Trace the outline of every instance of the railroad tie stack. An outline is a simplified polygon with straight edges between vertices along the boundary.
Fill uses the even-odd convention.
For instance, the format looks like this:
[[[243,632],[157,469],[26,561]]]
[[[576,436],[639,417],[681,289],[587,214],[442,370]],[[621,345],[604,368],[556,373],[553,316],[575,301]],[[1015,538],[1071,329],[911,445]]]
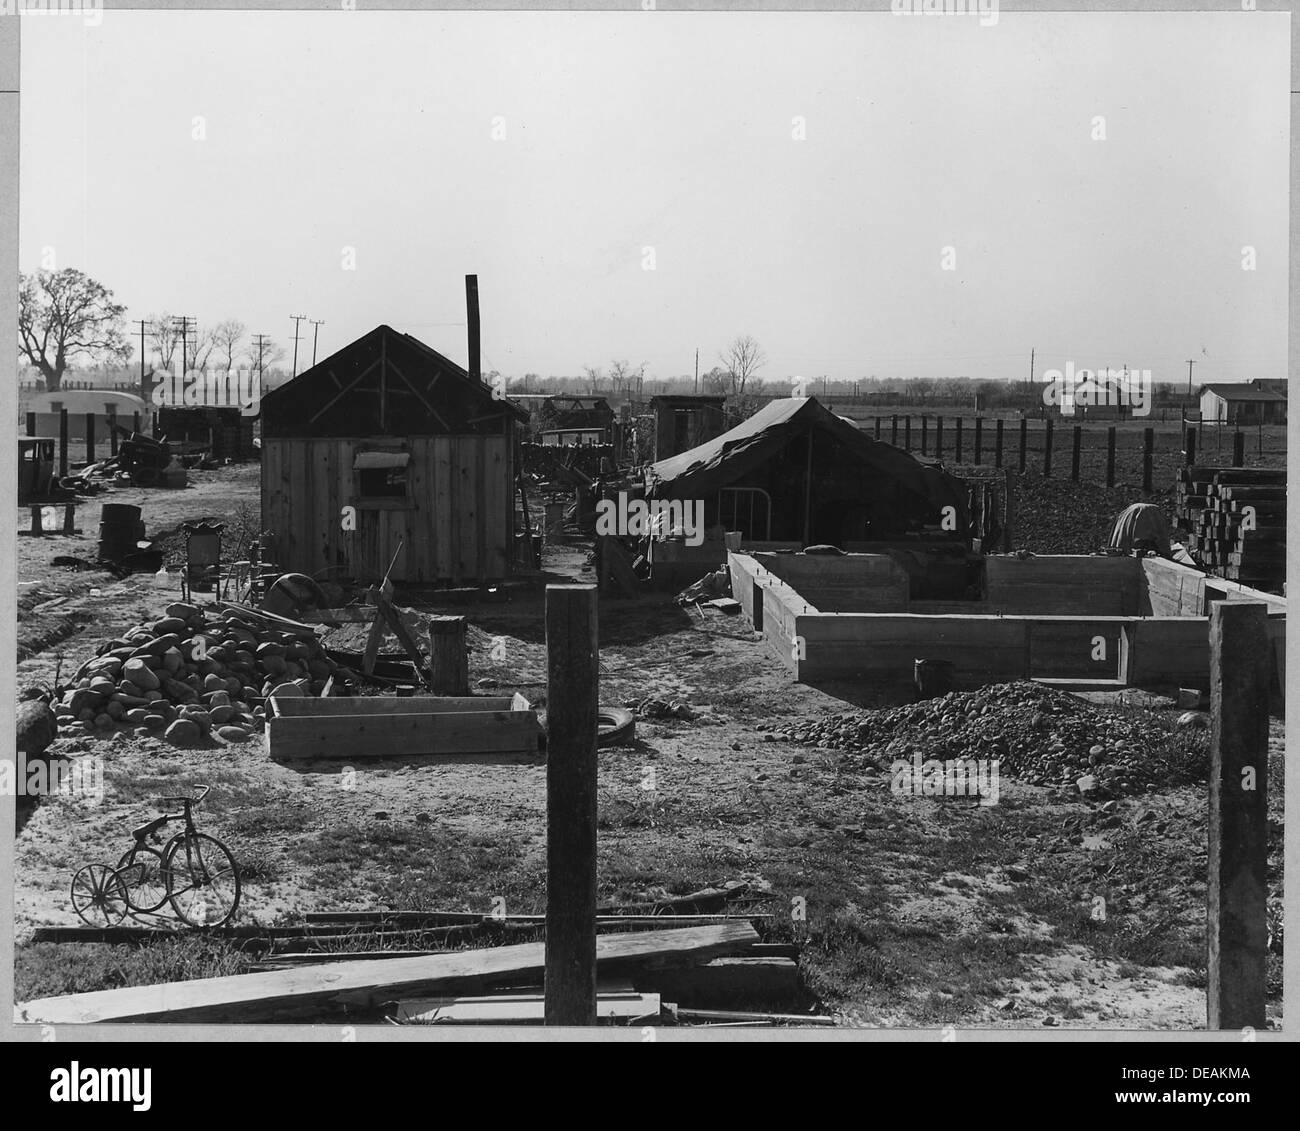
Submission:
[[[1225,578],[1263,589],[1280,591],[1285,576],[1286,506],[1286,474],[1284,470],[1228,467],[1220,468],[1196,466],[1182,469],[1175,496],[1177,525],[1190,535],[1190,548],[1205,568]]]

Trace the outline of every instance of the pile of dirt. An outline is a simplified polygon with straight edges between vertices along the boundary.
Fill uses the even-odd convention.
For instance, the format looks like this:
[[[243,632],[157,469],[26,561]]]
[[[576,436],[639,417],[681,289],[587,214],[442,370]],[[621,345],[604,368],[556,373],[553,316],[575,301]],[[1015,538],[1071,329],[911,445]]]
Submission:
[[[129,725],[139,737],[159,732],[176,745],[191,745],[212,733],[229,742],[245,742],[264,721],[262,708],[251,705],[268,695],[319,695],[329,677],[339,670],[314,635],[282,629],[259,617],[234,610],[206,612],[193,605],[179,602],[169,605],[163,618],[134,627],[120,638],[101,643],[97,657],[83,665],[55,708],[62,735],[92,735]]]
[[[895,759],[911,760],[918,752],[923,759],[998,759],[1000,771],[1032,784],[1051,786],[1103,796],[1139,793],[1154,787],[1203,779],[1209,766],[1203,732],[1178,732],[1173,724],[1094,706],[1072,696],[1027,681],[989,686],[888,709],[838,715],[789,727],[783,735],[792,742],[847,751],[848,762],[887,769]]]
[[[1096,552],[1107,544],[1116,519],[1125,508],[1136,501],[1144,501],[1143,496],[1127,485],[1111,488],[1091,483],[1075,483],[1066,478],[1045,478],[1040,474],[1028,472],[1017,477],[1013,536],[1014,548],[1028,550],[1038,554],[1087,554]],[[1172,524],[1173,512],[1172,498],[1167,491],[1144,500],[1159,504]]]

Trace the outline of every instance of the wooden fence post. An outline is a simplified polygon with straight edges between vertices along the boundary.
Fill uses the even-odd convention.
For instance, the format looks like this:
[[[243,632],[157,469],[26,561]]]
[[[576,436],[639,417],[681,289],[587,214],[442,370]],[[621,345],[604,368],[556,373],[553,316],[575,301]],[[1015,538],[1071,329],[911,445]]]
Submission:
[[[1151,495],[1153,488],[1154,428],[1149,427],[1144,429],[1143,438],[1143,492]]]
[[[1078,482],[1080,478],[1081,440],[1082,429],[1080,425],[1074,425],[1072,431],[1072,452],[1071,475],[1072,481]]]
[[[1107,439],[1106,485],[1109,489],[1114,487],[1115,477],[1116,444],[1117,432],[1116,426],[1108,426]]]
[[[1244,462],[1245,440],[1244,433],[1238,429],[1234,432],[1233,443],[1233,467],[1244,467]]]
[[[1051,476],[1051,466],[1052,448],[1053,426],[1052,420],[1049,416],[1045,422],[1046,426],[1045,430],[1044,463],[1043,474],[1045,478]]]
[[[891,416],[891,424],[890,443],[897,447],[898,433],[898,416],[895,414]]]
[[[910,414],[904,417],[904,451],[911,452],[911,423]]]
[[[1208,1029],[1215,1030],[1265,1027],[1267,921],[1266,917],[1268,715],[1272,657],[1264,602],[1213,602],[1210,615],[1211,753],[1207,864],[1207,997]]]
[[[1027,418],[1022,416],[1020,421],[1019,438],[1019,454],[1018,471],[1023,474],[1026,469],[1027,463]]]
[[[963,421],[959,415],[955,422],[955,462],[959,464],[962,462],[962,443]]]
[[[927,455],[928,439],[928,418],[925,414],[921,414],[921,455]]]
[[[33,411],[26,414],[26,435],[33,438],[36,434],[36,415]]]
[[[455,696],[469,696],[468,668],[466,644],[466,620],[465,616],[433,615],[429,617],[428,630],[430,647],[431,689],[434,695]]]
[[[545,619],[548,662],[547,705],[547,895],[544,992],[544,1020],[547,1025],[595,1025],[596,1018],[596,866],[598,679],[597,594],[594,585],[548,585],[546,591]]]
[[[874,439],[878,441],[881,439],[881,418],[877,415],[874,422]]]
[[[936,459],[941,457],[942,451],[943,429],[943,417],[939,415],[936,419],[935,443],[934,456]]]
[[[1003,462],[1004,436],[1004,423],[1002,419],[998,418],[995,424],[995,467],[1001,469]]]
[[[108,431],[110,447],[110,456],[114,457],[118,455],[118,443],[117,420],[115,414],[108,417]]]
[[[132,431],[138,434],[140,431],[140,415],[137,410],[133,415]]]
[[[978,466],[981,462],[982,452],[982,418],[977,416],[975,420],[974,447],[974,464]]]
[[[1015,473],[1008,467],[1004,472],[1005,495],[1004,506],[1003,551],[1009,553],[1012,549],[1014,518],[1014,507]]]
[[[60,416],[59,474],[61,478],[68,474],[68,444],[69,438],[68,409],[60,409]]]
[[[85,414],[86,443],[87,463],[95,463],[95,420],[94,413],[89,412]]]
[[[1185,438],[1184,453],[1186,466],[1194,466],[1196,462],[1196,432],[1192,426],[1188,425],[1185,428]]]

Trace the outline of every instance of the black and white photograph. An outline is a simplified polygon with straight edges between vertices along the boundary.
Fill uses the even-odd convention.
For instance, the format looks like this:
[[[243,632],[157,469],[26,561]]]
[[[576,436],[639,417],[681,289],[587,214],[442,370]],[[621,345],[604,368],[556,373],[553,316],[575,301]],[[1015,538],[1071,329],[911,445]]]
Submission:
[[[112,1041],[228,1039],[551,1041],[1021,1040],[1039,1042],[1223,1038],[1180,1077],[1160,1050],[1098,1084],[1106,1104],[1248,1104],[1250,1081],[1223,1056],[1295,1029],[1284,1008],[1287,537],[1294,77],[1289,3],[1147,6],[912,0],[809,5],[623,3],[475,10],[334,0],[290,8],[121,7],[98,0],[0,0],[5,281],[0,294],[18,478],[5,578],[17,601],[9,668],[16,744],[3,761],[13,1040],[72,1042],[109,1028]],[[148,1106],[147,1089],[72,1063],[39,1089],[51,1099]]]

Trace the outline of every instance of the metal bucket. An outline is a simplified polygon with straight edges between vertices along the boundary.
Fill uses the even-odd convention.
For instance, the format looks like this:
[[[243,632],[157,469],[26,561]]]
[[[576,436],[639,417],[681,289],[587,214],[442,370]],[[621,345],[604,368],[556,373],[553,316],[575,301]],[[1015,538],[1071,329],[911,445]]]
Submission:
[[[99,561],[120,562],[127,556],[136,552],[138,542],[142,534],[141,508],[126,504],[104,504],[101,511],[101,521],[99,527],[98,552]]]

